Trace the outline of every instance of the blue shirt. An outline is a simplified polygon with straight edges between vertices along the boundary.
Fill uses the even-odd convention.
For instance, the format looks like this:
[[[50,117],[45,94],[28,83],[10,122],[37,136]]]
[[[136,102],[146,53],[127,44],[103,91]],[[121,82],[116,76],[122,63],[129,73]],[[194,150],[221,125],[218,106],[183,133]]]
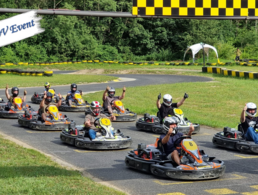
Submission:
[[[70,91],[67,93],[71,95],[68,95],[73,98],[75,94],[80,94],[80,91],[76,91],[74,92]]]
[[[178,133],[172,136],[170,136],[169,141],[165,144],[163,144],[164,148],[166,154],[168,155],[174,151],[179,144],[180,144],[181,140],[178,140],[174,148],[174,144],[176,140],[177,139],[183,136],[183,134],[182,133]],[[160,136],[160,140],[162,140],[166,135],[164,134]]]

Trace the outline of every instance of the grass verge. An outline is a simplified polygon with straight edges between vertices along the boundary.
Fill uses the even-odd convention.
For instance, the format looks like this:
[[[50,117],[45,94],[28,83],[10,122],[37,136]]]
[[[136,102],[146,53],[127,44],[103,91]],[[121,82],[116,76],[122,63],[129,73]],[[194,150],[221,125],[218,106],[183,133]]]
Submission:
[[[171,94],[173,97],[173,102],[177,102],[181,100],[185,92],[189,93],[189,97],[181,107],[185,114],[192,122],[213,127],[217,127],[221,128],[227,126],[235,127],[239,121],[241,112],[246,102],[252,102],[257,103],[258,95],[257,90],[258,82],[255,80],[228,77],[227,78],[214,74],[188,72],[184,73],[182,72],[179,74],[198,76],[205,76],[214,78],[214,81],[210,82],[204,82],[182,83],[172,84],[154,85],[139,87],[128,87],[127,90],[125,99],[123,101],[125,107],[138,114],[142,114],[147,113],[156,114],[157,110],[156,105],[156,100],[159,93],[163,95],[167,93]],[[90,101],[96,100],[101,102],[102,92],[97,92],[97,93],[84,95],[86,100]],[[119,95],[122,93],[122,89],[117,89],[115,93]],[[173,72],[173,74],[178,74],[178,72]]]
[[[34,150],[21,147],[7,140],[0,137],[0,152],[1,156],[0,167],[0,184],[1,194],[33,194],[37,195],[48,194],[60,194],[64,195],[77,194],[107,194],[114,195],[125,194],[111,188],[98,184],[87,178],[82,176],[80,172],[72,170],[68,170],[63,168],[49,158]]]
[[[67,75],[61,74],[56,74],[50,77],[24,76],[16,75],[2,74],[4,75],[0,75],[0,88],[5,88],[7,83],[10,87],[14,86],[21,87],[30,87],[43,86],[45,82],[50,82],[52,86],[53,85],[64,85],[74,83],[79,84],[97,82],[103,82],[110,81],[118,78],[116,77],[111,76],[95,75],[79,75],[71,74]]]

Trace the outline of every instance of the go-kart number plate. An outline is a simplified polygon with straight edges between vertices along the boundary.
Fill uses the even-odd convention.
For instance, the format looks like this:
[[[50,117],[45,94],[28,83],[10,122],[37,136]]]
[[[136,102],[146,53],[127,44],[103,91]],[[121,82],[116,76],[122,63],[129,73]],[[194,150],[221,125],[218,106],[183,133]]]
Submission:
[[[211,168],[211,166],[209,165],[205,165],[207,166],[200,166],[196,168],[201,169]]]
[[[122,102],[121,101],[117,101],[114,103],[118,106],[122,106]]]
[[[82,98],[80,94],[75,94],[75,98],[77,99],[81,99]]]
[[[57,112],[58,111],[57,107],[53,105],[54,106],[49,106],[49,111],[52,112]]]
[[[198,149],[198,148],[195,142],[191,141],[188,141],[184,140],[183,143],[184,147],[188,150],[190,151],[194,151]]]
[[[111,124],[109,119],[103,118],[102,120],[101,118],[101,123],[106,126],[109,126]]]
[[[175,109],[174,112],[179,115],[182,115],[183,113],[184,112],[180,109]]]
[[[22,103],[22,99],[20,98],[15,98],[14,101],[16,104],[21,104]]]

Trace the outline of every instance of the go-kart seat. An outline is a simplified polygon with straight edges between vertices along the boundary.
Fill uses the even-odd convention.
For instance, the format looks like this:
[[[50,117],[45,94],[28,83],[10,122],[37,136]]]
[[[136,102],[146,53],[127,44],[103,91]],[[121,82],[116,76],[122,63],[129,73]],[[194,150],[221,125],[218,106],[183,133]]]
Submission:
[[[164,160],[168,160],[167,157],[166,153],[165,152],[164,147],[160,139],[159,139],[157,143],[157,148],[162,154],[160,156],[161,159]]]

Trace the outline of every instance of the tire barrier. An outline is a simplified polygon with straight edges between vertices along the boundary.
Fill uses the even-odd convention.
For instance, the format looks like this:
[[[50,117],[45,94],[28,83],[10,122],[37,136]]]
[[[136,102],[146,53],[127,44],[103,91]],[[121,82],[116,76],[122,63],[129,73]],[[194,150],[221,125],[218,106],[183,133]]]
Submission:
[[[11,74],[23,76],[53,76],[53,71],[30,71],[18,69],[4,69],[0,68],[0,74]]]
[[[5,63],[1,63],[0,61],[0,68],[3,68],[7,66],[18,66],[16,65],[23,66],[47,66],[56,65],[77,64],[85,63],[96,64],[110,64],[131,65],[160,65],[165,66],[163,65],[182,66],[187,66],[191,65],[198,66],[203,66],[203,63],[191,62],[178,62],[180,61],[173,62],[165,61],[167,62],[148,61],[142,62],[138,62],[134,61],[134,62],[129,61],[124,62],[112,60],[108,60],[102,61],[98,59],[93,59],[95,60],[80,60],[66,61],[60,62],[62,61],[56,62],[26,62],[10,63],[12,62]],[[211,66],[222,66],[226,65],[228,66],[232,65],[249,66],[258,66],[258,60],[254,59],[243,59],[245,60],[241,60],[238,62],[223,62],[213,63],[207,62],[206,65]]]
[[[258,72],[243,71],[235,70],[228,69],[219,67],[211,67],[207,66],[209,67],[202,67],[202,72],[205,73],[219,74],[225,76],[237,77],[241,78],[254,79],[258,79]]]

